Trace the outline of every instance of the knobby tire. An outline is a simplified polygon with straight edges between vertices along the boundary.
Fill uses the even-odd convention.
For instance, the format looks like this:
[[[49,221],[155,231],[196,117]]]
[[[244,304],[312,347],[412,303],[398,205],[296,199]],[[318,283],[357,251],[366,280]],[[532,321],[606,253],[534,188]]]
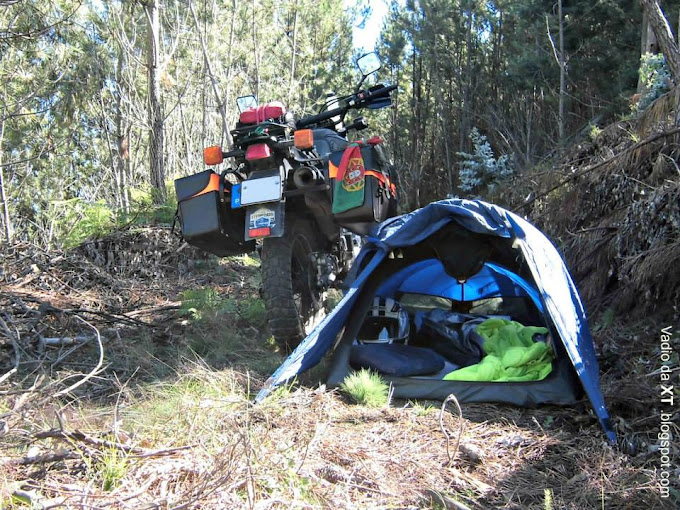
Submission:
[[[324,293],[313,288],[311,282],[315,281],[315,269],[312,265],[308,254],[323,249],[323,242],[320,235],[309,220],[292,218],[287,224],[285,236],[278,238],[264,238],[261,256],[261,266],[264,298],[269,328],[277,343],[286,350],[294,349],[306,335],[305,324],[314,317],[323,306]],[[296,293],[299,299],[296,304]]]

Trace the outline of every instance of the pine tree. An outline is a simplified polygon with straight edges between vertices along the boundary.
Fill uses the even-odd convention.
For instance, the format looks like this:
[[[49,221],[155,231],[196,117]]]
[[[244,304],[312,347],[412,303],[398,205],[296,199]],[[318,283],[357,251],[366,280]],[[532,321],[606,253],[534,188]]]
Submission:
[[[478,194],[491,193],[509,177],[513,174],[513,169],[509,155],[503,155],[496,159],[486,136],[480,133],[476,127],[471,130],[469,136],[474,149],[473,153],[460,152],[456,154],[464,160],[460,164],[459,176],[460,180],[460,188],[465,192]]]

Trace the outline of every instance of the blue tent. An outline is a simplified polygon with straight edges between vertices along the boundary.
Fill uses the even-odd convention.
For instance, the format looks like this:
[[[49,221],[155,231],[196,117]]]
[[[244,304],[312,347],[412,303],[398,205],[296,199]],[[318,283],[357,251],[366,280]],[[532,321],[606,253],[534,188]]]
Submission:
[[[434,259],[426,259],[409,266],[385,280],[376,294],[383,296],[392,296],[398,293],[405,293],[422,294],[425,288],[428,294],[460,301],[470,301],[500,296],[509,297],[529,297],[539,310],[543,312],[542,304],[538,292],[522,278],[497,264],[487,263],[474,275],[462,283],[447,274],[441,261]]]
[[[335,346],[335,356],[348,360],[350,346],[358,328],[352,325],[361,321],[374,295],[389,296],[406,293],[439,296],[459,301],[469,301],[496,296],[525,297],[533,303],[557,341],[559,363],[555,363],[555,373],[545,380],[525,383],[481,383],[404,378],[392,381],[397,389],[394,396],[426,398],[441,398],[453,392],[461,402],[495,401],[529,405],[548,403],[568,404],[574,402],[581,391],[585,392],[609,439],[616,441],[599,383],[599,372],[592,339],[584,310],[575,286],[559,253],[542,233],[524,219],[498,206],[475,200],[452,199],[434,203],[411,213],[391,219],[379,225],[371,232],[348,277],[349,287],[341,301],[295,350],[268,380],[255,400],[262,400],[276,387],[314,366]],[[336,384],[346,371],[336,363],[329,374],[329,383]]]

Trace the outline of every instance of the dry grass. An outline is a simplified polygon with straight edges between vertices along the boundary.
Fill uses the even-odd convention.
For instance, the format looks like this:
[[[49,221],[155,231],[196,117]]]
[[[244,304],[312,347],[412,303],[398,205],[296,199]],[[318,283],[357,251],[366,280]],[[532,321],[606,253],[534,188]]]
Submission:
[[[0,507],[65,508],[203,508],[472,508],[665,508],[659,496],[655,454],[647,450],[633,457],[610,448],[590,411],[549,407],[531,410],[491,405],[463,405],[462,436],[456,452],[447,452],[447,438],[439,423],[454,437],[462,424],[457,414],[440,414],[439,403],[393,402],[390,408],[374,409],[349,404],[337,393],[318,388],[311,376],[306,377],[307,387],[283,387],[258,407],[251,398],[282,358],[260,327],[255,306],[243,308],[257,298],[257,268],[248,260],[236,260],[167,276],[156,284],[133,271],[115,281],[134,298],[123,302],[106,285],[100,286],[86,269],[67,278],[59,264],[52,268],[37,255],[40,277],[30,281],[32,260],[4,264],[19,277],[5,283],[1,293],[3,316],[20,347],[22,365],[0,385]],[[604,389],[614,412],[617,431],[650,441],[656,424],[649,408],[656,396],[653,384],[633,359],[649,355],[646,333],[627,330],[616,320],[595,327],[603,350]],[[58,398],[54,395],[91,372],[98,358],[98,347],[90,340],[72,347],[46,348],[39,354],[37,338],[50,336],[73,337],[92,332],[74,317],[84,317],[101,331],[105,363],[82,386]],[[209,286],[234,299],[238,306],[217,307],[199,322],[180,314],[179,292]],[[1,332],[0,359],[5,370],[13,366],[14,356],[7,334]],[[65,254],[67,263],[87,269],[89,261]],[[622,380],[636,386],[630,393],[620,391]],[[39,308],[48,302],[58,309]],[[87,288],[87,301],[80,295]]]
[[[123,463],[122,476],[106,491],[102,474],[111,450],[85,442],[48,440],[32,441],[32,456],[16,446],[3,461],[3,475],[11,492],[20,486],[42,505],[70,505],[77,508],[404,508],[435,507],[427,498],[433,491],[458,500],[469,508],[545,508],[545,489],[550,489],[554,507],[561,508],[660,508],[653,471],[635,466],[629,458],[605,445],[601,432],[591,424],[580,431],[568,423],[574,414],[555,409],[529,412],[505,407],[476,405],[463,408],[465,429],[459,451],[453,463],[447,458],[445,437],[439,427],[439,411],[423,413],[411,406],[377,410],[348,405],[334,392],[300,389],[290,392],[283,391],[256,408],[246,396],[247,375],[195,366],[175,385],[154,385],[127,392],[116,437],[120,443],[134,449],[116,458]],[[69,427],[89,426],[88,436],[102,435],[103,426],[94,426],[104,411],[83,401],[69,407],[79,419],[69,422]],[[65,450],[75,452],[75,458],[53,462],[22,464],[24,460]],[[447,427],[456,430],[458,418],[448,414],[443,417]]]

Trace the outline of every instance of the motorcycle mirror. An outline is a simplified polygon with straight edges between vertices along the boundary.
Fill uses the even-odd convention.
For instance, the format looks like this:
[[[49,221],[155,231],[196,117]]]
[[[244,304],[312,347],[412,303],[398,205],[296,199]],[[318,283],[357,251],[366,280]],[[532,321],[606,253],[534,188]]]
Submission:
[[[258,104],[257,100],[254,95],[248,95],[244,96],[237,97],[237,106],[240,113],[250,108],[255,108]]]
[[[378,56],[375,52],[370,52],[358,58],[357,64],[363,76],[365,77],[377,71],[381,68],[381,64],[380,60]]]

